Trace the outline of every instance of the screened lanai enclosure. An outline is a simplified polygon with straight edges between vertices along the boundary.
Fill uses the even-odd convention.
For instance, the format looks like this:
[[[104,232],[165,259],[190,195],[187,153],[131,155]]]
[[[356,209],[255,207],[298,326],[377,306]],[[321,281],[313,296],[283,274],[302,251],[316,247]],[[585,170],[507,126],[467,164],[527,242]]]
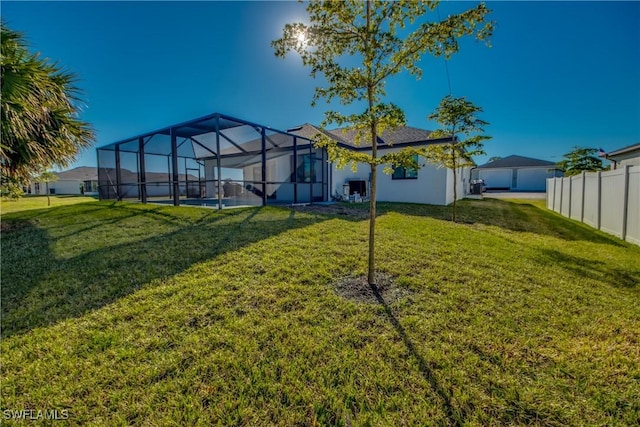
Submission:
[[[328,168],[326,151],[314,148],[309,138],[216,113],[211,115],[117,142],[98,148],[98,175],[100,200],[132,200],[179,205],[184,204],[222,208],[238,206],[257,206],[271,204],[309,203],[328,200]]]

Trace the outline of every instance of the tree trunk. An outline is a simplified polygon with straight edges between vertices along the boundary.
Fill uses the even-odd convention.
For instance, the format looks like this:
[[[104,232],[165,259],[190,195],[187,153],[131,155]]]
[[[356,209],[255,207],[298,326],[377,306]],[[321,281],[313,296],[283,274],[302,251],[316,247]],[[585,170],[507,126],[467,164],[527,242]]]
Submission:
[[[373,110],[374,103],[373,88],[373,79],[371,65],[373,60],[370,56],[369,48],[369,37],[371,10],[370,9],[370,1],[366,1],[366,21],[367,35],[365,39],[365,50],[367,53],[367,75],[369,83],[368,85],[367,96],[370,118],[370,127],[372,150],[371,176],[370,201],[369,243],[368,272],[368,285],[375,285],[375,233],[376,211],[377,172],[377,166],[375,160],[377,157],[377,122],[375,114]]]
[[[453,174],[453,190],[454,196],[452,214],[452,221],[456,223],[456,218],[457,196],[457,165],[456,152],[454,147],[452,150],[453,170],[452,168]]]
[[[453,204],[452,221],[456,223],[456,214],[457,194],[457,171],[454,167],[453,172],[453,182],[454,188],[453,186],[454,199]]]
[[[47,197],[48,207],[50,207],[50,196],[49,185],[48,181],[44,184],[46,184],[46,193]]]
[[[375,232],[376,210],[376,198],[377,176],[377,169],[375,165],[371,165],[371,177],[370,200],[370,212],[369,235],[369,246],[368,269],[368,282],[370,285],[375,283]]]

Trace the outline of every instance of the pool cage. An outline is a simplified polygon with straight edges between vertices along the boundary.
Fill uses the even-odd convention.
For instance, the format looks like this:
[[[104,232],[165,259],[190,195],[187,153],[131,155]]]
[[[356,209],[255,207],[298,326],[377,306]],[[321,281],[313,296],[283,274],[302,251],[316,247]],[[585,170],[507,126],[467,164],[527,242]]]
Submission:
[[[277,130],[221,114],[217,113],[97,148],[98,162],[98,187],[100,200],[138,200],[142,202],[195,205],[222,208],[236,206],[260,206],[270,204],[285,204],[308,203],[328,200],[328,167],[326,150],[314,148],[311,140],[302,136]]]

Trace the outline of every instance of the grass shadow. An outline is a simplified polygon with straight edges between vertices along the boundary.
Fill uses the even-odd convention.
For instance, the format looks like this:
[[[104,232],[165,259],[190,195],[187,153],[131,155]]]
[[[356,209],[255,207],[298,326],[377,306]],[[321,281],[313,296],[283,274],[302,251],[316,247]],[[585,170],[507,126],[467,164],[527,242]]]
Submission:
[[[459,426],[464,424],[464,416],[459,411],[455,411],[452,402],[451,392],[442,387],[434,374],[435,364],[427,362],[417,350],[404,328],[395,316],[390,306],[384,299],[376,284],[370,284],[370,288],[379,304],[383,307],[386,316],[402,340],[409,354],[415,359],[418,364],[419,370],[434,392],[439,398],[443,405],[445,413],[450,425]]]
[[[38,221],[37,211],[25,211],[2,219],[19,225],[2,234],[2,335],[6,337],[27,332],[34,328],[50,325],[68,318],[77,317],[116,301],[158,279],[170,278],[196,264],[292,229],[305,227],[329,219],[318,215],[299,214],[280,209],[266,208],[235,209],[221,212],[195,208],[152,207],[141,205],[100,203],[97,210],[95,202],[89,204],[47,209],[47,219]],[[86,250],[74,246],[85,244]],[[68,252],[60,256],[60,250]]]
[[[587,259],[571,255],[555,250],[541,248],[537,261],[542,265],[554,264],[559,266],[577,276],[587,279],[594,279],[618,288],[636,289],[640,290],[640,263],[637,269],[627,269],[621,266],[613,267],[608,263],[591,259]]]
[[[595,229],[585,224],[571,220],[546,209],[543,201],[537,202],[494,199],[485,199],[481,200],[463,200],[458,203],[457,214],[457,224],[481,224],[489,226],[494,226],[517,232],[529,232],[571,241],[581,240],[612,245],[625,248],[629,244]],[[408,215],[427,217],[440,220],[451,221],[451,206],[379,203],[378,209],[381,215],[390,212],[396,212]]]
[[[422,375],[429,384],[432,390],[438,397],[443,407],[446,417],[446,425],[459,426],[466,425],[476,412],[475,408],[457,404],[453,396],[453,391],[446,388],[439,382],[435,374],[437,367],[435,363],[429,362],[422,356],[376,285],[371,283],[370,287],[378,303],[383,307],[385,315],[406,347],[407,351],[417,363]],[[541,423],[545,425],[566,425],[561,413],[549,413],[523,401],[518,397],[518,393],[514,393],[506,388],[492,383],[492,394],[499,394],[503,396],[505,407],[501,407],[499,411],[501,420],[505,425],[513,423],[514,419],[526,425]],[[478,352],[478,347],[471,345],[470,350]],[[496,362],[483,355],[484,359],[496,364]]]

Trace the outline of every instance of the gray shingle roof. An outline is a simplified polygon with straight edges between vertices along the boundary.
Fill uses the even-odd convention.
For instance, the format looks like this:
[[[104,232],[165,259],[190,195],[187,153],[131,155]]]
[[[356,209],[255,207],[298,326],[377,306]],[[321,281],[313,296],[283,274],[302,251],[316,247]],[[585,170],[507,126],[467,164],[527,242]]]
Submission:
[[[313,139],[317,133],[321,133],[321,130],[317,127],[308,123],[304,124],[293,128],[287,129],[287,132],[293,134],[310,139]]]
[[[98,180],[97,167],[77,167],[70,170],[59,172],[54,173],[58,178],[60,180],[94,181]]]
[[[514,155],[510,156],[493,161],[477,167],[478,169],[499,168],[529,167],[542,166],[555,166],[556,163],[548,161],[537,159]]]
[[[442,142],[442,139],[430,139],[431,131],[407,126],[403,126],[392,130],[386,129],[378,138],[379,147],[383,148],[393,145],[418,144],[432,144]],[[323,133],[336,140],[340,143],[350,147],[364,149],[368,148],[372,145],[362,140],[360,144],[356,144],[356,131],[346,128],[340,128],[332,130],[323,131],[318,127],[307,123],[298,127],[286,130],[288,132],[311,139],[318,133]]]
[[[145,180],[147,183],[160,182],[168,182],[172,180],[172,174],[168,172],[167,173],[159,172],[145,172]],[[138,173],[121,167],[120,174],[122,184],[123,183],[138,183]],[[192,174],[184,175],[186,174],[178,174],[178,181],[198,181],[198,177]],[[116,172],[115,168],[100,168],[114,183],[115,181]]]
[[[608,153],[606,154],[609,156],[614,156],[631,152],[638,150],[640,150],[640,143],[638,143],[632,145],[615,150]]]
[[[54,174],[58,176],[59,180],[96,181],[98,180],[97,171],[97,167],[78,167],[67,171],[57,172]],[[146,182],[167,181],[171,180],[171,174],[169,173],[146,172]],[[121,168],[121,177],[123,182],[138,182],[138,174],[125,168]],[[115,177],[115,168],[103,168],[105,172],[110,174]],[[196,176],[189,174],[187,180],[194,181],[199,179]],[[187,175],[183,174],[180,174],[178,179],[182,181],[187,179]]]

